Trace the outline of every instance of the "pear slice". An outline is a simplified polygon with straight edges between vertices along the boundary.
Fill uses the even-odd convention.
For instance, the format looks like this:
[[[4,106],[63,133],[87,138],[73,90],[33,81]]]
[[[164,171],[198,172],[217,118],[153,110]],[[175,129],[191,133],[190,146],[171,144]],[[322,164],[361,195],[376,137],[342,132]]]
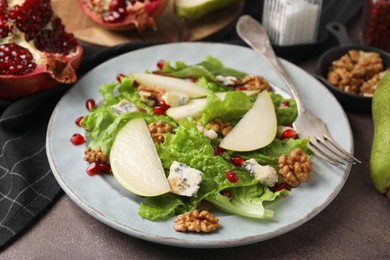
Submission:
[[[157,196],[169,192],[170,188],[163,168],[156,149],[145,121],[141,118],[137,118],[129,121],[118,133],[114,141],[110,154],[110,162],[112,171],[115,178],[119,184],[129,191],[137,195],[144,196]]]
[[[193,99],[189,101],[186,105],[175,107],[170,107],[166,112],[167,115],[171,117],[176,121],[178,121],[187,117],[191,117],[194,119],[201,117],[202,113],[201,112],[206,103],[206,98],[201,98],[199,99]]]
[[[206,98],[201,98],[197,99],[193,99],[191,100],[186,104],[181,106],[175,107],[171,107],[166,111],[167,115],[171,117],[176,121],[178,121],[182,119],[187,117],[191,117],[194,119],[201,117],[202,114],[201,111],[204,107],[206,103]],[[249,96],[256,94],[260,91],[256,90],[244,90],[246,91],[242,91]],[[223,100],[226,95],[227,92],[215,92],[217,93],[213,93],[222,100]]]
[[[182,79],[165,76],[152,74],[140,73],[133,73],[132,75],[138,83],[143,85],[147,87],[151,87],[156,86],[165,90],[166,91],[171,91],[185,94],[192,98],[197,98],[207,96],[210,92],[210,91],[190,81]]]
[[[228,150],[237,151],[250,151],[259,149],[266,146],[272,142],[276,135],[277,131],[277,120],[274,106],[268,91],[261,91],[252,107],[229,133],[229,134],[224,137],[220,143],[220,147]]]
[[[196,20],[216,10],[218,10],[236,3],[240,2],[240,0],[174,0],[174,10],[177,17],[181,19]]]

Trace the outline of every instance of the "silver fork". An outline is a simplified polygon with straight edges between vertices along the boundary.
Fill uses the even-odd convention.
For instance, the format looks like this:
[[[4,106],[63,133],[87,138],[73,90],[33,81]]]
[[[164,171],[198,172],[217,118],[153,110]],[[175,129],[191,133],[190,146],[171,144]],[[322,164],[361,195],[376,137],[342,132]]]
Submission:
[[[248,15],[245,15],[240,17],[237,23],[236,28],[238,35],[254,50],[268,61],[276,70],[279,74],[281,78],[289,89],[296,102],[298,110],[298,116],[293,126],[301,138],[310,137],[309,147],[313,154],[335,166],[341,167],[349,163],[354,164],[362,162],[351,154],[344,150],[330,135],[325,124],[322,120],[306,109],[302,99],[299,94],[297,89],[293,82],[277,58],[274,52],[266,31],[260,24],[260,23]]]

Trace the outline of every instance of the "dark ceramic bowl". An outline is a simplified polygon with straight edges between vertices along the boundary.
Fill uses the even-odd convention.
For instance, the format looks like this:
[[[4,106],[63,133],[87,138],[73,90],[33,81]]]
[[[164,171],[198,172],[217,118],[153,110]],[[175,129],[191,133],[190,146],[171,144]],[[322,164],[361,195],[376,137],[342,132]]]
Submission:
[[[345,92],[334,86],[327,81],[326,78],[328,71],[333,61],[337,60],[344,55],[350,50],[360,50],[368,52],[376,52],[382,57],[385,68],[390,68],[390,53],[384,51],[376,48],[364,46],[354,45],[348,36],[346,29],[343,25],[336,23],[331,23],[327,25],[327,28],[338,40],[341,46],[330,49],[323,54],[321,56],[318,62],[317,68],[314,74],[316,78],[320,80],[335,96],[346,110],[356,112],[371,112],[372,97],[366,97]]]

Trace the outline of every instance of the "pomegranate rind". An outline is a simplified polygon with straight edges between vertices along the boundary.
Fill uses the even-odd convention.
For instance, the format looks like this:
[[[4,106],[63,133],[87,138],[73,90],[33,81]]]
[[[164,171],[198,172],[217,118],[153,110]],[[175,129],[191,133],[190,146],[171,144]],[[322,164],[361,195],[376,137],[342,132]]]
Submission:
[[[96,12],[89,8],[85,2],[85,0],[79,0],[79,4],[83,13],[87,15],[91,20],[103,28],[108,30],[119,31],[137,30],[138,32],[143,33],[147,26],[157,31],[157,26],[155,22],[155,18],[158,18],[163,12],[169,4],[170,0],[159,0],[151,2],[145,3],[141,10],[129,10],[126,18],[116,23],[110,23],[104,22],[99,13]]]
[[[76,82],[77,79],[76,72],[81,63],[83,51],[82,47],[78,45],[76,51],[62,58],[62,62],[57,59],[55,62],[60,62],[64,64],[62,70],[56,70],[48,69],[47,65],[43,64],[40,65],[31,73],[24,75],[17,76],[13,75],[0,75],[0,100],[5,100],[12,101],[35,94],[39,92],[51,89],[62,83],[69,84]]]

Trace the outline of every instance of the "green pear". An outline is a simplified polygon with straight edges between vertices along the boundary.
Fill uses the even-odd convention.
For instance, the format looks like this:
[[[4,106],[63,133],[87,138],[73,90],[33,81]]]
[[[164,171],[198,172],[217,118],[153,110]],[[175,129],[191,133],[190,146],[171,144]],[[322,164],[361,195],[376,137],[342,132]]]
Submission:
[[[192,20],[196,20],[214,11],[218,10],[236,3],[238,3],[242,0],[174,0],[174,8],[176,16],[181,19]]]
[[[374,126],[374,132],[373,143],[371,153],[370,164],[371,178],[376,188],[380,193],[385,194],[390,200],[390,122],[390,71],[387,71],[375,90],[372,102],[372,114]]]

